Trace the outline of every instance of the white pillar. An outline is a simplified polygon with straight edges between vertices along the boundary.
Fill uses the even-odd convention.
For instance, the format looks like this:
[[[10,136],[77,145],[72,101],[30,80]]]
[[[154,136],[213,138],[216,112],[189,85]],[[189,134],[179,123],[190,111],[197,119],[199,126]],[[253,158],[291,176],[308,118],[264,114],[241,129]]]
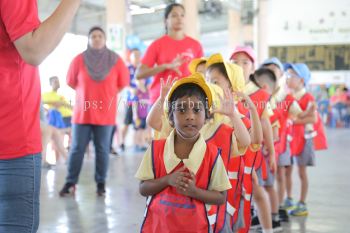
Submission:
[[[125,39],[127,33],[130,28],[131,22],[128,7],[127,0],[106,0],[106,15],[107,23],[106,27],[107,33],[107,41],[108,47],[123,56],[126,49]]]
[[[185,15],[186,20],[185,27],[185,31],[186,35],[187,35],[198,40],[200,37],[200,25],[198,11],[198,0],[182,0],[182,3],[184,7],[186,12]]]
[[[232,1],[234,2],[230,4],[230,7],[228,11],[228,37],[229,35],[228,43],[228,47],[230,51],[229,54],[233,51],[236,46],[241,45],[242,45],[243,41],[243,37],[241,21],[241,7],[240,5],[241,3],[237,1]]]
[[[258,6],[257,29],[257,58],[259,64],[268,58],[268,33],[269,35],[268,29],[268,25],[269,19],[268,15],[269,9],[269,5],[270,1],[268,0],[258,0]]]

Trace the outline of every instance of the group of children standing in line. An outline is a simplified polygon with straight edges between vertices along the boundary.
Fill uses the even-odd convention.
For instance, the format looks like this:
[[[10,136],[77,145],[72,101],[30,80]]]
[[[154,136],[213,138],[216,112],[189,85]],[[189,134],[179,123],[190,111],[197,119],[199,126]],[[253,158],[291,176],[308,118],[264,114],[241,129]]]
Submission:
[[[308,216],[306,201],[308,189],[307,167],[315,165],[314,149],[326,149],[326,144],[320,121],[316,110],[314,98],[305,90],[311,76],[307,65],[299,63],[288,63],[284,65],[276,58],[268,59],[255,71],[256,62],[253,50],[249,47],[237,47],[227,62],[219,53],[206,58],[195,59],[189,64],[190,76],[178,80],[171,77],[161,80],[160,98],[153,104],[146,121],[155,131],[154,139],[145,154],[136,175],[140,182],[140,194],[148,198],[141,232],[248,232],[252,226],[261,225],[262,232],[282,232],[281,221],[289,221],[288,215],[299,216]],[[301,186],[299,201],[295,204],[292,197],[292,166],[297,165]],[[252,202],[257,210],[257,217],[252,217]],[[277,190],[274,185],[276,178]]]

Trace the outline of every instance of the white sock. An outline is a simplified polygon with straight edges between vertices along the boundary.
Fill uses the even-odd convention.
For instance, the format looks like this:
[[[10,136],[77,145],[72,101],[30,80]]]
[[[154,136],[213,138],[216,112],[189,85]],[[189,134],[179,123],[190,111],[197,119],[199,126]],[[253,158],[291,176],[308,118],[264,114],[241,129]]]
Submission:
[[[264,229],[263,228],[262,233],[273,233],[273,229]]]

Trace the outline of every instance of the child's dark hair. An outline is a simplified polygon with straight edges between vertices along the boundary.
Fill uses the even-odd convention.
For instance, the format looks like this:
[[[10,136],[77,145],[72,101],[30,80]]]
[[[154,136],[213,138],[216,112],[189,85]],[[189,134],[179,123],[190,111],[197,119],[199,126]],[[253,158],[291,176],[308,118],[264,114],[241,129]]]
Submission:
[[[130,48],[130,53],[135,52],[140,52],[142,51],[138,48],[136,47],[131,49]]]
[[[169,100],[168,105],[168,117],[172,125],[174,121],[173,114],[175,105],[174,104],[176,100],[185,96],[192,97],[190,96],[195,96],[199,98],[199,100],[203,103],[205,110],[205,119],[209,119],[210,117],[208,102],[207,97],[205,93],[202,88],[201,89],[198,85],[191,83],[187,83],[180,86],[174,91]]]
[[[207,61],[205,60],[202,61],[197,64],[197,68],[199,65],[203,65],[204,64],[205,65]]]
[[[174,3],[167,5],[167,7],[165,8],[164,17],[165,20],[168,19],[169,15],[173,9],[173,8],[177,7],[181,7],[185,12],[185,9],[183,5],[178,3]],[[165,27],[166,33],[168,33],[168,29],[166,25]]]
[[[95,31],[99,31],[103,33],[105,36],[105,32],[101,27],[97,26],[95,26],[91,28],[90,29],[88,33],[88,37],[90,37],[91,34]]]
[[[277,80],[276,76],[275,76],[274,72],[267,68],[260,68],[253,73],[255,74],[251,74],[249,77],[250,82],[251,81],[257,86],[261,88],[262,88],[258,81],[257,80],[263,77],[267,77],[269,83],[273,84],[274,85],[276,84]]]
[[[208,73],[209,72],[210,72],[215,69],[219,71],[224,77],[225,75],[225,77],[230,83],[230,80],[227,73],[226,68],[224,64],[225,63],[215,63],[211,65],[207,68]]]
[[[49,78],[49,80],[50,86],[54,80],[58,79],[58,77],[57,76],[53,76]]]

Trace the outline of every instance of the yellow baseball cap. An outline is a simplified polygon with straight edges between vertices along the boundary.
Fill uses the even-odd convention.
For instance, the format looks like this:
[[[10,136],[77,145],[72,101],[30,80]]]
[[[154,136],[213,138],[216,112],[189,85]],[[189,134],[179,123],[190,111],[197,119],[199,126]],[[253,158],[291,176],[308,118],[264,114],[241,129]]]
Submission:
[[[214,64],[221,63],[225,64],[224,65],[232,87],[233,91],[236,91],[243,92],[245,87],[245,81],[243,71],[241,67],[235,64],[233,64],[224,60],[221,54],[217,53],[212,55],[207,59],[206,66],[207,68]]]
[[[192,59],[188,66],[188,68],[191,74],[193,74],[197,72],[196,70],[199,64],[203,62],[206,62],[207,60],[207,58],[201,57],[203,58],[198,58]]]
[[[224,98],[224,93],[223,89],[219,86],[215,84],[211,83],[207,83],[211,91],[212,95],[213,102],[212,105],[212,110],[220,108],[221,104],[222,104],[220,100]],[[225,123],[230,122],[230,120],[227,116],[220,114],[215,113],[214,116],[214,120],[217,121],[221,121]],[[245,116],[243,115],[239,113],[239,114],[241,118]],[[235,100],[235,103],[237,103],[237,100]],[[236,110],[237,112],[237,108],[235,108]]]
[[[224,98],[224,94],[222,88],[215,84],[209,83],[207,83],[208,86],[211,92],[212,98],[212,108],[218,108],[220,106],[221,102],[220,96],[222,98]]]
[[[210,109],[212,105],[212,94],[210,89],[206,82],[204,77],[201,73],[197,72],[195,73],[194,73],[189,76],[176,81],[171,88],[167,96],[167,101],[168,103],[171,98],[171,97],[175,90],[185,84],[194,84],[199,86],[204,92],[207,98],[208,102],[208,108]]]

